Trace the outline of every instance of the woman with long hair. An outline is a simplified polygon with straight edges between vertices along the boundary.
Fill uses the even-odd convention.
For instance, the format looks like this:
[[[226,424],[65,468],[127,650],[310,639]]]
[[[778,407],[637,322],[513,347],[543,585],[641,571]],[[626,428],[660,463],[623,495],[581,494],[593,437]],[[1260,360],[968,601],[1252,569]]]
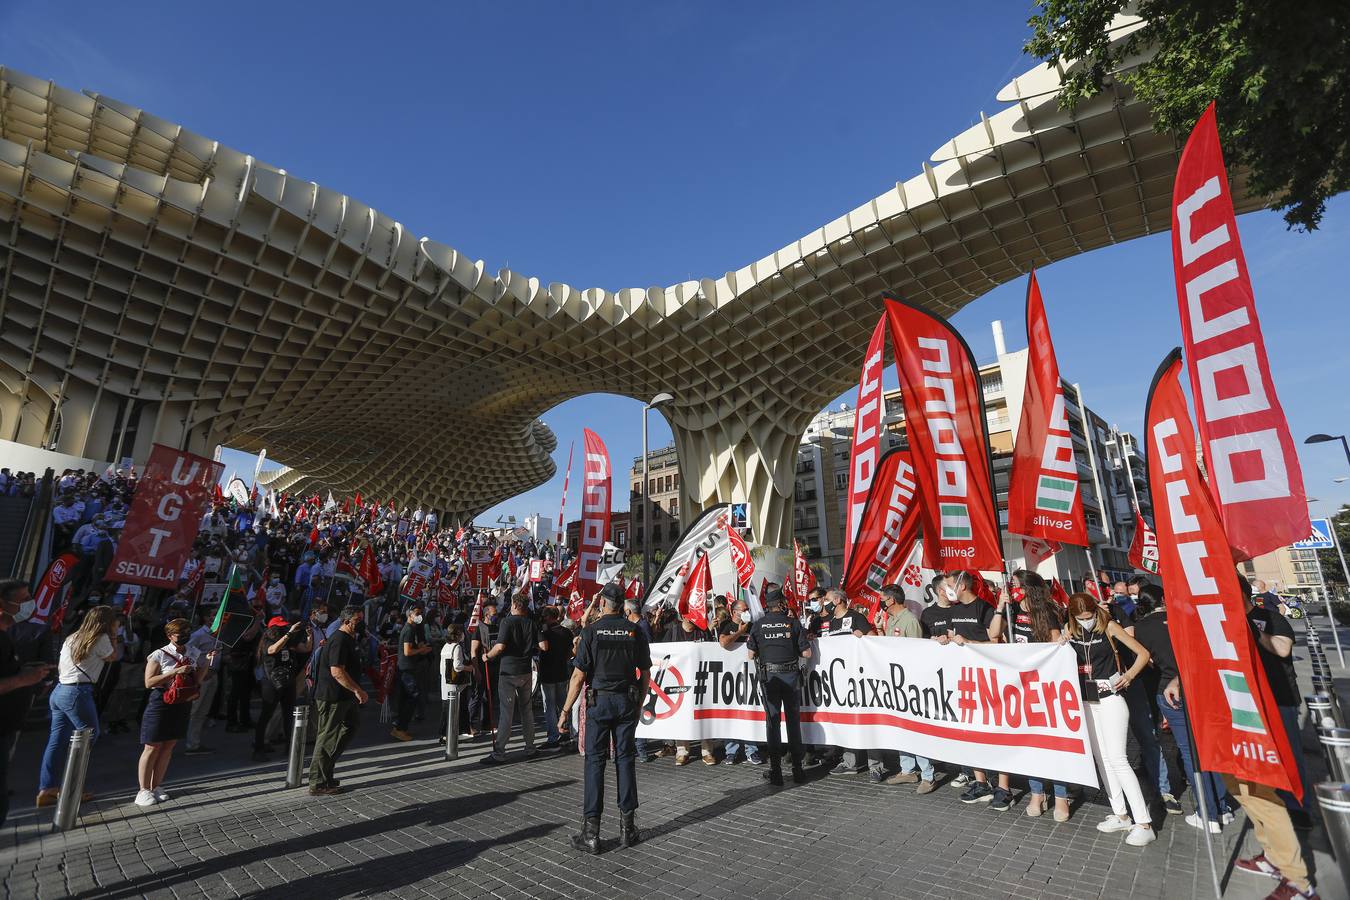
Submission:
[[[271,751],[266,741],[266,731],[275,712],[280,708],[282,733],[289,737],[295,704],[297,676],[310,648],[310,640],[303,622],[289,623],[284,617],[278,616],[268,621],[259,646],[259,661],[263,675],[259,682],[262,704],[260,715],[255,724],[253,754],[253,761],[267,761]]]
[[[99,732],[99,719],[95,701],[95,688],[104,667],[118,655],[114,639],[117,624],[116,612],[112,607],[97,606],[87,612],[78,629],[64,640],[60,653],[58,683],[49,697],[50,725],[49,739],[42,758],[36,804],[40,807],[56,804],[71,734],[78,729],[91,728],[96,739]]]
[[[1089,732],[1099,767],[1103,774],[1113,813],[1096,826],[1103,833],[1127,831],[1126,844],[1144,846],[1155,840],[1149,809],[1128,759],[1126,748],[1129,725],[1129,709],[1123,693],[1150,662],[1149,651],[1112,619],[1108,611],[1089,594],[1080,592],[1069,596],[1067,627],[1061,638],[1073,648],[1077,658]],[[1118,644],[1127,647],[1135,656],[1134,664],[1122,672]]]
[[[1051,643],[1059,641],[1064,627],[1059,608],[1051,598],[1050,588],[1044,578],[1028,570],[1017,570],[1012,577],[1013,592],[1005,591],[1000,597],[1000,605],[1005,605],[1011,621],[1012,643]],[[1044,781],[1028,777],[1029,796],[1025,815],[1038,818],[1046,812],[1047,799]],[[1052,785],[1055,800],[1053,816],[1056,822],[1066,822],[1070,816],[1070,804],[1066,785],[1055,781]]]

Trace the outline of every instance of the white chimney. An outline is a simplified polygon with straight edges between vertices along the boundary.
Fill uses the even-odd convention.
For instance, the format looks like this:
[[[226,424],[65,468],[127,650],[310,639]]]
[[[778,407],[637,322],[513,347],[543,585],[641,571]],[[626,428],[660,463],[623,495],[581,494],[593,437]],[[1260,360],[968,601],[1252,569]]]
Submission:
[[[994,320],[992,323],[992,329],[996,353],[999,357],[1007,354],[1002,324],[1000,320]]]

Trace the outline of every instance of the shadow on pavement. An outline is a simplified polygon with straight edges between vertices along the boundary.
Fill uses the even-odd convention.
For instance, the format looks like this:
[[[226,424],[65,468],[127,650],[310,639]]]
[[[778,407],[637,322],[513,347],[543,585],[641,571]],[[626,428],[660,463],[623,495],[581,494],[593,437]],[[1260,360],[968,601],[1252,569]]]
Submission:
[[[569,779],[538,785],[516,791],[491,791],[476,795],[415,804],[375,819],[354,819],[339,826],[272,843],[245,848],[163,872],[151,874],[73,895],[78,898],[117,898],[138,896],[239,868],[258,861],[263,855],[272,860],[316,850],[338,851],[339,846],[415,826],[443,828],[459,820],[501,807],[528,793],[564,788],[577,782]],[[368,867],[381,885],[392,885],[391,878],[406,878],[405,885],[467,860],[495,844],[549,832],[559,824],[533,826],[502,838],[448,842],[442,848],[452,848],[450,853],[427,853],[425,847],[384,859],[406,858],[396,871],[383,865],[371,866],[368,860],[328,873],[306,877],[306,892],[311,896],[326,896],[322,890],[311,890],[311,883],[322,883],[341,876],[342,882],[332,881],[333,896],[349,894],[351,885],[360,880],[363,867]]]

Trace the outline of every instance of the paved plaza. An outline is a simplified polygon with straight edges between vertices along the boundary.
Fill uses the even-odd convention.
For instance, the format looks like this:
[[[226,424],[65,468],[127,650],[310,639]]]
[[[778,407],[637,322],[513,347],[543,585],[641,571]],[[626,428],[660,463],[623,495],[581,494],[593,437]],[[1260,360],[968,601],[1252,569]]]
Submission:
[[[863,777],[828,777],[818,768],[808,785],[769,787],[752,766],[675,767],[670,757],[639,766],[641,846],[619,850],[611,774],[601,857],[574,854],[567,837],[577,826],[582,778],[581,757],[545,755],[526,762],[516,741],[511,765],[480,766],[484,744],[464,744],[461,759],[446,763],[425,722],[415,743],[392,744],[373,704],[338,773],[349,794],[318,798],[284,787],[284,760],[262,766],[248,764],[245,737],[208,730],[208,742],[222,749],[207,757],[175,757],[166,786],[174,799],[145,811],[133,805],[135,736],[105,735],[96,748],[88,783],[96,798],[85,806],[82,826],[66,834],[48,832],[52,810],[31,807],[42,734],[25,733],[13,766],[14,806],[0,852],[7,898],[175,897],[314,897],[579,897],[784,898],[863,897],[936,898],[1202,898],[1214,895],[1201,834],[1173,815],[1158,823],[1159,841],[1140,851],[1094,829],[1107,810],[1089,790],[1067,824],[1025,817],[1023,803],[1004,813],[961,804],[950,787],[917,797],[912,788],[872,785]],[[1227,898],[1262,898],[1276,883],[1231,870],[1231,859],[1259,850],[1241,814],[1216,845]],[[1324,898],[1346,897],[1320,828],[1309,839]],[[1307,756],[1316,778],[1324,772],[1319,753]]]

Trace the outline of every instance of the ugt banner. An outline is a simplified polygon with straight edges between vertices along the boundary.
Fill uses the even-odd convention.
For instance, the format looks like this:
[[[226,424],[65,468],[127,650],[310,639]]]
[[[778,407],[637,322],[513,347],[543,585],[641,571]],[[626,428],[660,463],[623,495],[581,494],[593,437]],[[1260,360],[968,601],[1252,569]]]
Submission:
[[[1097,778],[1072,649],[1058,644],[984,645],[942,645],[923,639],[836,637],[819,639],[811,666],[800,677],[803,742],[866,749],[896,749],[959,764],[1097,786]],[[729,651],[715,642],[653,643],[653,668],[637,731],[638,738],[661,740],[725,739],[762,742],[766,731],[756,671],[743,644]]]
[[[1153,495],[1160,572],[1167,600],[1168,624],[1201,769],[1302,794],[1302,787],[1280,714],[1262,666],[1258,667],[1253,631],[1247,620],[1230,551],[1213,499],[1199,471],[1192,426],[1179,380],[1181,361],[1179,348],[1166,358],[1156,374],[1149,396],[1145,425],[1148,442],[1149,487]]]
[[[69,575],[78,561],[78,557],[72,553],[64,553],[52,561],[33,595],[36,604],[30,620],[33,624],[46,624],[54,615],[53,605]]]
[[[184,563],[191,551],[205,508],[211,500],[224,466],[204,457],[155,444],[136,491],[120,541],[104,580],[175,589]]]
[[[1234,559],[1244,560],[1286,546],[1306,536],[1310,526],[1305,492],[1295,444],[1276,392],[1238,231],[1218,135],[1213,103],[1199,120],[1183,151],[1174,183],[1172,233],[1175,275],[1186,358],[1211,491]]]

